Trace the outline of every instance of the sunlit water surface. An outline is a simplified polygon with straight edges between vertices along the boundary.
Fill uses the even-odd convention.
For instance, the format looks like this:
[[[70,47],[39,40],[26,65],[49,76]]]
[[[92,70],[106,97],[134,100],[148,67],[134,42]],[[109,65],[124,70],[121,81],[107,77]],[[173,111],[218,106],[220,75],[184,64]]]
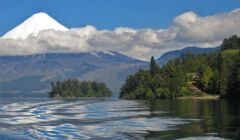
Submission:
[[[239,139],[240,137],[239,105],[231,102],[215,100],[204,101],[196,100],[172,100],[138,101],[132,101],[113,99],[95,99],[73,100],[32,99],[0,99],[0,140],[9,139],[24,139],[99,139],[161,139],[165,140],[172,139],[184,139],[189,140],[200,139],[198,140],[207,139]]]

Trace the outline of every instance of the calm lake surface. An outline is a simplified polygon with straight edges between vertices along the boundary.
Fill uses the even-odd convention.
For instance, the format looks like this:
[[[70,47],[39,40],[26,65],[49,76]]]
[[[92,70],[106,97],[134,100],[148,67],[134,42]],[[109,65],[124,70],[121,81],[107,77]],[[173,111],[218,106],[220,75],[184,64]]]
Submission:
[[[0,140],[9,139],[21,139],[25,140],[30,139],[101,139],[160,139],[164,140],[181,139],[191,140],[198,139],[212,139],[216,140],[221,139],[240,139],[240,103],[234,101],[218,100],[165,100],[143,101],[130,101],[114,99],[96,99],[74,100],[31,99],[16,99],[0,98]]]

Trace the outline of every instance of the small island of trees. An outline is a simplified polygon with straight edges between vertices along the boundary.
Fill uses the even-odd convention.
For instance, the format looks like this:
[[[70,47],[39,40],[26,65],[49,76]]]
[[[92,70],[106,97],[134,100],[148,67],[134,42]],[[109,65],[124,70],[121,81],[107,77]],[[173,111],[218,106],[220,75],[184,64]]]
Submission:
[[[120,98],[127,99],[145,99],[168,98],[173,98],[185,96],[193,96],[216,95],[225,98],[240,98],[240,38],[235,35],[228,39],[224,39],[224,40],[219,51],[213,53],[196,55],[189,53],[185,53],[180,57],[176,59],[171,60],[165,65],[161,67],[157,65],[153,57],[151,59],[150,66],[149,70],[144,70],[140,69],[137,73],[128,77],[124,85],[122,86],[120,94]]]
[[[92,81],[80,81],[76,79],[68,79],[70,80],[62,81],[52,82],[51,87],[52,85],[52,89],[49,95],[52,98],[69,98],[86,97],[107,97],[111,96],[112,93],[111,92],[104,83],[100,82]]]

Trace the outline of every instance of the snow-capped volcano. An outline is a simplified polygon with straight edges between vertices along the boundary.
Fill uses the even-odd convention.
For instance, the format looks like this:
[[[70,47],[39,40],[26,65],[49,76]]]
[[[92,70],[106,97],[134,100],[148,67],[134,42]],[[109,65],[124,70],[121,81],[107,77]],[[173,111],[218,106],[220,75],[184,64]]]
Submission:
[[[24,39],[28,38],[27,37],[31,35],[36,36],[40,31],[47,30],[64,31],[68,31],[68,28],[65,27],[49,16],[48,14],[42,12],[33,15],[22,23],[10,31],[5,34],[2,38],[19,39],[25,40]]]

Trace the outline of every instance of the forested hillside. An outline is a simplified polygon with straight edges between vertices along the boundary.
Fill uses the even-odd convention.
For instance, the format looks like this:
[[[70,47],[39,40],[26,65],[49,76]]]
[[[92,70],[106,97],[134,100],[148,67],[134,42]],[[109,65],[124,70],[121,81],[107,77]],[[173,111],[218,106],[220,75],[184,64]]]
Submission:
[[[170,61],[166,64],[160,68],[156,63],[153,57],[151,59],[150,66],[149,70],[140,70],[135,74],[128,77],[126,81],[121,90],[120,98],[131,99],[142,99],[165,98],[174,98],[184,96],[203,96],[207,94],[215,95],[219,95],[222,97],[239,97],[240,93],[240,38],[235,35],[231,37],[223,40],[222,46],[221,50],[213,53],[207,54],[195,55],[190,53],[186,53],[182,55],[178,58]]]

